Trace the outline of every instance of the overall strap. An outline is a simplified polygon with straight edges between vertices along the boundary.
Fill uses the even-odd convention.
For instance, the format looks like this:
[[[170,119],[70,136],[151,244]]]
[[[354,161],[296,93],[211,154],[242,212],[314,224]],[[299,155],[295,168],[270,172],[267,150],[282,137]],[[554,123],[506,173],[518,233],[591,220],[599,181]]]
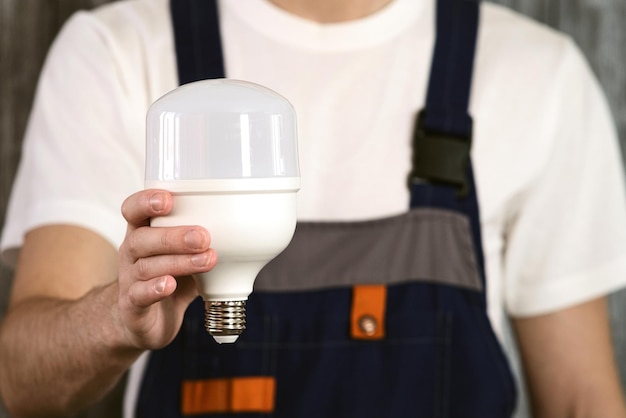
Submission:
[[[413,166],[408,180],[426,181],[436,184],[444,184],[457,187],[460,196],[467,194],[469,186],[468,171],[472,132],[472,119],[468,112],[469,101],[472,78],[479,13],[479,0],[438,0],[436,15],[436,39],[432,58],[429,85],[424,109],[419,113],[415,126],[413,141]]]
[[[180,85],[199,80],[225,77],[218,11],[217,0],[171,0],[170,5],[174,34],[179,82]]]
[[[425,129],[453,135],[466,136],[471,135],[472,127],[472,121],[468,109],[473,69],[479,13],[479,0],[439,0],[437,4],[436,21],[436,39],[431,66],[430,80],[426,100],[426,106],[423,123]]]
[[[479,21],[480,0],[437,0],[436,23],[436,37],[425,107],[417,116],[413,136],[413,148],[412,169],[408,179],[411,193],[410,207],[437,207],[463,212],[468,218],[472,229],[478,267],[485,287],[485,280],[479,209],[470,157],[473,123],[468,111]]]

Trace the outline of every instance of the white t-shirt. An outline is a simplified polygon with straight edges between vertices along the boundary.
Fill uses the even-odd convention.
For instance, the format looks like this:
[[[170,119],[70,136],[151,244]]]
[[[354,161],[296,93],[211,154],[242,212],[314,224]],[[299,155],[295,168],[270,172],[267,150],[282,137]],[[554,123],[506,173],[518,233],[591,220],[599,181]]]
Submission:
[[[581,53],[569,38],[499,6],[483,3],[470,107],[474,120],[472,155],[478,189],[488,285],[488,314],[501,339],[506,315],[525,316],[550,312],[605,294],[626,284],[626,211],[623,174],[616,133],[605,98]],[[302,185],[297,199],[300,220],[361,220],[393,215],[407,210],[409,197],[406,181],[411,155],[409,140],[416,112],[423,107],[434,40],[434,0],[396,0],[376,14],[357,21],[333,24],[313,23],[287,13],[264,0],[220,1],[220,15],[227,76],[262,84],[289,98],[297,111]],[[120,213],[121,202],[143,186],[145,115],[150,103],[178,85],[168,0],[132,0],[113,3],[91,12],[79,12],[68,22],[53,45],[42,74],[2,238],[2,258],[11,265],[27,231],[47,223],[71,223],[95,230],[117,248],[123,240],[126,225]]]

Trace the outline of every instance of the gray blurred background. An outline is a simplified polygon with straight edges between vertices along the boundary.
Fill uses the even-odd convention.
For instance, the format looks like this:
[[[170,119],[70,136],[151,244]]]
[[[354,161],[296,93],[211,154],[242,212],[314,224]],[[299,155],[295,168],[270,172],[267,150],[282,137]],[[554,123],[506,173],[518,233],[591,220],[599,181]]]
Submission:
[[[61,26],[71,13],[79,9],[88,9],[113,0],[0,0],[0,216],[3,220],[12,182],[20,156],[21,143],[39,72],[49,46]],[[536,19],[571,35],[587,56],[608,97],[619,130],[623,153],[626,148],[626,47],[626,0],[493,0],[494,2],[506,5]],[[622,381],[626,384],[626,289],[611,296],[611,311],[615,347],[618,358]],[[4,313],[11,284],[11,272],[4,267],[0,267],[0,321]],[[115,418],[118,413],[98,408],[84,416]],[[0,418],[8,417],[0,401]]]

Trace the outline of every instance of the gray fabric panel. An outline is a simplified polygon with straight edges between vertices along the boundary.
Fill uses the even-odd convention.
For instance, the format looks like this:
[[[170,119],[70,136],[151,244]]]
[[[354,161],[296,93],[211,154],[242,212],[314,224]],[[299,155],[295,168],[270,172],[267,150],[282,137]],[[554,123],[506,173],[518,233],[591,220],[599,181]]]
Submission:
[[[294,237],[287,249],[267,265],[260,273],[255,282],[255,290],[280,291],[301,291],[359,284],[391,284],[418,281],[453,285],[482,291],[468,220],[464,216],[450,211],[435,209],[416,209],[402,215],[370,221],[356,222],[308,222],[298,223]]]

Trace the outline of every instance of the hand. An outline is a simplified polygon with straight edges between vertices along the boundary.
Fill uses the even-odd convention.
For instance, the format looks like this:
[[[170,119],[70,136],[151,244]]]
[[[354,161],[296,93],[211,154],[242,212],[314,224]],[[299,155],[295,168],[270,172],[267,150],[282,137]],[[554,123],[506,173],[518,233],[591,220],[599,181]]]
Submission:
[[[198,296],[191,274],[208,271],[216,264],[217,258],[215,253],[210,247],[210,234],[201,226],[150,227],[150,217],[169,215],[173,205],[173,199],[170,193],[160,190],[146,190],[134,194],[127,198],[122,206],[122,213],[128,224],[126,236],[119,250],[119,298],[118,303],[121,317],[127,337],[132,346],[143,349],[156,349],[164,347],[172,341],[180,328],[185,310],[194,298]]]

